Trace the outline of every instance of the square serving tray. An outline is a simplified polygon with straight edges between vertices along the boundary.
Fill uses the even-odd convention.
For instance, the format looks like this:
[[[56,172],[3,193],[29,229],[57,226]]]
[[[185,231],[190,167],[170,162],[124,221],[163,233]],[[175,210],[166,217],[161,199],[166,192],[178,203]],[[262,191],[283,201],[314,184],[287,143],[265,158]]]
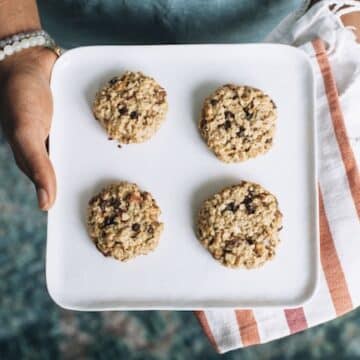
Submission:
[[[270,44],[247,45],[99,46],[80,48],[66,52],[56,63],[51,82],[54,98],[54,116],[50,139],[50,155],[57,173],[58,191],[56,205],[49,211],[46,265],[47,288],[54,301],[64,308],[80,310],[149,309],[179,309],[282,307],[299,306],[309,299],[315,291],[318,277],[319,259],[315,117],[314,119],[314,78],[311,65],[305,53],[292,47]],[[258,270],[228,269],[216,262],[197,240],[194,229],[196,213],[204,200],[220,189],[243,179],[260,183],[277,196],[284,219],[281,242],[275,259]],[[199,135],[197,124],[204,98],[219,86],[226,83],[246,84],[260,88],[273,98],[278,107],[279,115],[274,147],[265,155],[243,163],[233,164],[222,163],[209,151]],[[120,180],[134,182],[144,189],[152,193],[162,210],[165,227],[158,248],[152,253],[124,263],[102,256],[88,237],[85,221],[87,201],[106,184]],[[91,105],[97,90],[112,76],[121,74],[125,70],[141,71],[153,77],[167,90],[169,105],[167,120],[151,140],[142,144],[124,146],[120,150],[114,141],[108,141],[105,133],[92,114]]]

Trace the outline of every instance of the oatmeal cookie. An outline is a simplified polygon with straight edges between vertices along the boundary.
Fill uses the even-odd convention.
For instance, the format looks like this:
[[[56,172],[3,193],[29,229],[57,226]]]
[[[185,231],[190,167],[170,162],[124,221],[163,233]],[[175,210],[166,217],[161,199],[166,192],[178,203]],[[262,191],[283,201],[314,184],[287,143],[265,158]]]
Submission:
[[[163,224],[158,220],[161,212],[155,201],[150,193],[140,190],[137,185],[125,182],[108,185],[99,193],[92,198],[89,202],[87,220],[88,232],[98,250],[106,256],[111,256],[121,261],[125,261],[140,255],[144,255],[154,250],[157,246],[163,229]]]
[[[93,105],[93,112],[95,117],[105,129],[109,138],[117,140],[120,144],[139,143],[146,141],[153,136],[160,127],[165,118],[168,109],[166,92],[153,78],[146,76],[140,72],[126,72],[120,77],[114,77],[97,93]]]
[[[254,183],[244,181],[239,184],[224,189],[204,202],[198,217],[198,237],[201,242],[214,258],[227,267],[238,268],[243,267],[249,269],[258,267],[274,257],[279,241],[278,233],[282,228],[282,215],[278,207],[277,198],[259,185]]]
[[[258,89],[247,86],[239,86],[228,84],[219,88],[205,100],[199,124],[200,132],[209,147],[219,159],[227,163],[234,162],[240,162],[257,156],[266,152],[272,147],[277,117],[277,112],[275,104],[270,97]]]

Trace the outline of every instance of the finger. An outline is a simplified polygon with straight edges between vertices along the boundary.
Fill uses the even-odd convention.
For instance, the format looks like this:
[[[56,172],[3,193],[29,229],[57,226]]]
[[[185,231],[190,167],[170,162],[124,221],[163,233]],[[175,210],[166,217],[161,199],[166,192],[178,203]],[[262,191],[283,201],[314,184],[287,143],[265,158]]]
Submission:
[[[56,180],[54,170],[46,150],[45,141],[38,137],[36,137],[29,131],[22,131],[18,133],[11,138],[10,143],[17,163],[19,167],[33,182],[36,188],[39,206],[43,210],[48,210],[54,203],[56,195]]]

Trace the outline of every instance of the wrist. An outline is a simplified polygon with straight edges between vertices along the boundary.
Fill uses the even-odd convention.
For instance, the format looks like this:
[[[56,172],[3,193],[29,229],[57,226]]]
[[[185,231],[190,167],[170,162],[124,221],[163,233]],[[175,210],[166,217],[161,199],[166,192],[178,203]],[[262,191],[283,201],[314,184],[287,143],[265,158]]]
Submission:
[[[53,66],[57,59],[57,55],[50,49],[43,47],[35,47],[33,48],[25,49],[18,53],[12,55],[0,62],[0,78],[20,69],[18,68],[29,67],[37,67],[42,70],[45,74],[50,76]]]

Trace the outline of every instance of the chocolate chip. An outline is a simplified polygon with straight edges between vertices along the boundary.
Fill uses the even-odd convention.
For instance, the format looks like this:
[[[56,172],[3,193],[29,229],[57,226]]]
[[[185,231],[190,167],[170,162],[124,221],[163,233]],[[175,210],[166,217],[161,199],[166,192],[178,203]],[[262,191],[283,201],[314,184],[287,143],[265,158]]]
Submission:
[[[108,202],[104,200],[100,200],[100,204],[99,205],[102,211],[106,211],[105,210],[108,205]]]
[[[245,205],[246,210],[248,214],[254,214],[256,210],[256,206],[253,203],[253,197],[246,195],[242,203]]]
[[[234,213],[239,209],[239,206],[237,205],[234,204],[236,203],[232,202],[228,204],[227,205],[225,209],[225,210],[230,211]]]
[[[228,120],[226,120],[223,125],[225,130],[227,130],[231,128],[231,122]]]
[[[122,148],[122,145],[120,144],[117,145],[118,148]]]
[[[218,102],[216,99],[211,99],[210,101],[211,105],[215,106]]]
[[[281,231],[283,228],[283,226],[280,226],[277,230],[277,231]]]
[[[132,111],[130,114],[130,118],[133,119],[137,119],[138,117],[138,112],[136,111]]]
[[[234,119],[235,116],[233,115],[235,114],[230,111],[225,111],[225,112],[224,114],[226,119]]]
[[[270,100],[275,110],[276,108],[277,110],[277,107],[273,100]]]
[[[113,78],[109,80],[109,82],[112,86],[113,85],[118,81],[118,77],[113,77]]]
[[[108,140],[112,141],[114,139],[112,137],[108,137]]]
[[[226,250],[231,250],[235,247],[238,247],[240,244],[241,240],[236,238],[231,240],[230,240],[226,242],[225,247]]]
[[[271,139],[266,139],[265,143],[267,144],[271,144],[273,140]]]
[[[118,110],[120,115],[126,115],[128,112],[128,110],[126,106],[122,107],[119,107]]]
[[[120,200],[116,198],[112,198],[108,200],[101,200],[99,205],[102,211],[105,211],[107,207],[119,208],[121,204]]]
[[[245,128],[242,126],[240,126],[239,131],[235,134],[239,137],[242,137],[243,136],[245,132]]]
[[[245,116],[245,117],[247,120],[251,120],[253,115],[250,113],[248,108],[244,108]]]
[[[235,95],[231,98],[234,100],[238,99],[238,95]]]
[[[245,206],[249,204],[253,201],[253,197],[252,196],[246,195],[244,198],[243,203]]]
[[[154,233],[154,229],[153,226],[150,225],[147,230],[147,231],[149,234],[153,234]]]
[[[103,226],[107,226],[115,224],[114,223],[115,217],[114,215],[112,216],[107,217],[104,219]]]
[[[140,194],[142,199],[144,200],[148,198],[149,197],[151,197],[150,193],[146,191],[142,191],[144,192],[140,192],[142,193]]]
[[[205,127],[207,123],[205,119],[201,119],[200,126],[200,128],[204,128]]]
[[[93,205],[97,200],[97,197],[96,196],[92,197],[89,201],[89,205]]]
[[[245,237],[247,238],[245,239],[248,244],[251,245],[255,243],[255,240],[252,238],[248,236],[249,237]]]
[[[138,232],[140,229],[140,224],[136,223],[132,225],[132,229],[134,232]]]
[[[115,198],[111,198],[109,201],[109,205],[115,208],[119,208],[121,204],[121,201],[119,199]]]

